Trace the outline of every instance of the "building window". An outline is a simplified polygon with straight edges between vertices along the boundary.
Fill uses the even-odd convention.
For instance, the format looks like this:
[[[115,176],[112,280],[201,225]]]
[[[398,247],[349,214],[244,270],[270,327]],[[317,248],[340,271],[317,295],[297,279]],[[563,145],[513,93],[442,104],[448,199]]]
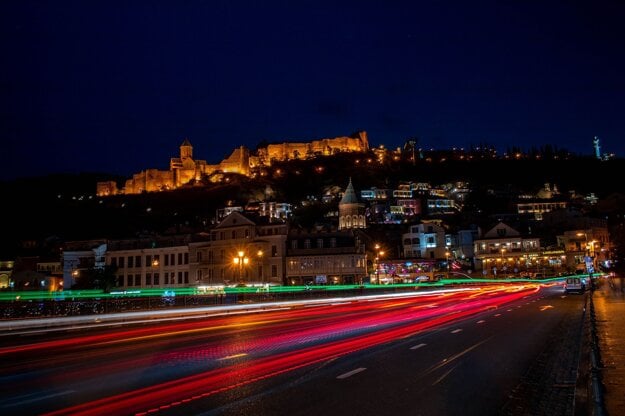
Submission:
[[[152,285],[152,274],[150,273],[146,273],[146,286],[151,285]]]
[[[183,253],[178,253],[178,263],[179,265],[184,264],[183,261]]]
[[[154,273],[154,285],[160,285],[160,282],[159,273]]]
[[[118,277],[117,275],[117,286],[119,287],[123,287],[124,285],[124,277],[123,275],[119,275]]]
[[[123,268],[125,267],[124,265],[125,257],[119,257],[118,262],[119,268]]]
[[[184,273],[184,283],[187,284],[189,283],[189,273],[190,272],[186,271]]]
[[[164,275],[164,284],[167,285],[169,284],[169,272],[165,272]]]
[[[152,263],[151,255],[146,255],[145,258],[145,263],[146,267],[149,267]]]
[[[141,268],[141,256],[135,256],[135,267],[139,268],[140,266]]]
[[[175,261],[175,254],[171,253],[173,254],[170,254],[170,265],[174,266],[176,264]]]
[[[199,250],[196,254],[196,262],[198,262],[198,263],[202,261],[202,252],[200,251]]]
[[[135,274],[135,286],[141,286],[141,275],[139,274]]]
[[[277,265],[272,265],[271,268],[271,276],[273,277],[277,277]]]
[[[130,256],[128,258],[127,265],[128,263],[128,268],[133,268],[134,266],[134,257]]]
[[[196,273],[196,281],[201,281],[202,279],[202,270],[197,270]]]
[[[155,266],[158,266],[159,264],[160,259],[159,254],[155,254],[153,259],[155,263]]]
[[[311,248],[311,243],[310,239],[305,239],[304,242],[304,248],[309,249]]]
[[[336,248],[337,244],[336,237],[335,239],[334,237],[330,239],[330,247],[332,248]]]
[[[164,256],[165,264],[165,266],[169,266],[169,257],[166,253]]]
[[[178,284],[182,284],[183,282],[183,274],[182,272],[178,272]]]
[[[324,239],[321,238],[317,239],[317,248],[323,248],[323,240]]]
[[[249,238],[250,236],[250,231],[251,230],[247,229],[245,231],[245,238]]]
[[[117,259],[118,258],[114,257],[112,258],[111,259],[110,265],[113,267],[116,267],[117,265]]]
[[[127,286],[129,287],[133,286],[134,281],[133,279],[133,275],[128,275],[127,278]]]
[[[231,231],[231,239],[236,239],[236,230],[232,230],[234,231]]]
[[[291,243],[291,248],[293,249],[297,249],[298,247],[298,241],[296,240],[292,240]]]
[[[272,245],[271,250],[271,255],[272,257],[276,257],[277,255],[277,247],[276,245]]]

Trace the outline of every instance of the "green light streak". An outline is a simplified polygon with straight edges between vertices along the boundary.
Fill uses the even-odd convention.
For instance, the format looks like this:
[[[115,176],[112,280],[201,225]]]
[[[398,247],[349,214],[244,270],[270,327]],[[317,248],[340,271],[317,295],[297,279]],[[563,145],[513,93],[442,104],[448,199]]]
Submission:
[[[76,291],[70,290],[58,292],[38,291],[6,291],[0,292],[0,301],[64,300],[68,301],[88,299],[112,299],[142,297],[192,296],[210,296],[244,294],[264,294],[298,292],[308,292],[312,294],[323,292],[333,292],[363,290],[376,290],[398,288],[435,287],[462,285],[502,284],[509,283],[550,283],[562,281],[571,276],[563,276],[541,279],[523,279],[519,278],[497,279],[466,278],[450,279],[444,279],[434,282],[411,283],[380,285],[330,285],[296,286],[239,287],[229,287],[205,290],[196,288],[172,288],[119,290],[106,293],[101,290],[82,290]],[[597,274],[584,274],[574,275],[578,277],[597,278],[605,275],[597,273]]]

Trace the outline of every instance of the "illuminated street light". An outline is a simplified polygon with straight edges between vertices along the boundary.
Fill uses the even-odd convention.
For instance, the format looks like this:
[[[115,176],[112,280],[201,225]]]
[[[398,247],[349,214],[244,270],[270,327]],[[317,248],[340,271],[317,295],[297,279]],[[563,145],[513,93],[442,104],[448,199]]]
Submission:
[[[239,266],[239,279],[242,283],[243,279],[243,266],[248,264],[249,262],[249,258],[245,257],[245,255],[244,251],[238,251],[237,255],[238,256],[233,259],[234,264]]]
[[[260,267],[260,271],[261,283],[264,284],[264,280],[263,263],[263,254],[264,254],[262,250],[258,250],[257,254],[258,260]]]
[[[375,246],[376,253],[375,262],[375,267],[376,279],[378,284],[381,284],[380,279],[379,267],[379,263],[380,259],[385,253],[384,251],[380,250],[381,246],[377,243]]]

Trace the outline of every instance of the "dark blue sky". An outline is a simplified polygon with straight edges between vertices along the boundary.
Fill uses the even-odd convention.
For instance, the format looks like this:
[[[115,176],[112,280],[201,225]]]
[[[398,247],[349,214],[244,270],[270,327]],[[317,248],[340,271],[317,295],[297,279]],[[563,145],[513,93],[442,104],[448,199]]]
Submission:
[[[593,135],[601,137],[603,150],[625,156],[625,6],[616,1],[553,2],[545,0],[475,2],[471,1],[201,1],[56,1],[4,0],[0,6],[0,97],[1,179],[61,172],[95,171],[126,175],[151,167],[166,168],[185,136],[194,144],[194,155],[215,164],[241,143],[253,148],[260,140],[276,141],[309,140],[367,130],[371,145],[399,146],[409,137],[418,137],[420,147],[446,148],[487,142],[502,150],[511,144],[526,148],[547,143],[590,155]]]

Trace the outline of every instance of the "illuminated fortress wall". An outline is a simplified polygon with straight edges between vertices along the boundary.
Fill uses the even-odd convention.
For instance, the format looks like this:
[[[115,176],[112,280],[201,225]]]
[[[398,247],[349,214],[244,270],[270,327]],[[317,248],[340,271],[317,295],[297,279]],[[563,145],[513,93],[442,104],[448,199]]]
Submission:
[[[367,134],[364,132],[358,132],[356,137],[346,137],[326,138],[306,143],[291,143],[271,144],[264,148],[259,149],[259,159],[269,166],[272,160],[281,161],[293,159],[303,159],[323,155],[330,155],[341,152],[366,152],[369,148]]]
[[[345,152],[366,152],[369,148],[366,132],[362,131],[351,137],[326,138],[306,143],[293,143],[271,144],[264,148],[259,149],[257,155],[251,155],[249,149],[243,146],[234,150],[230,156],[215,165],[209,165],[203,160],[194,160],[193,155],[193,148],[189,141],[185,140],[180,147],[180,156],[171,158],[169,170],[148,169],[135,174],[127,180],[122,190],[117,189],[115,181],[97,182],[97,196],[105,196],[119,194],[133,194],[174,189],[178,188],[194,180],[198,181],[216,172],[223,172],[238,173],[249,177],[251,168],[270,165],[272,161],[283,161],[293,159],[302,159]]]

